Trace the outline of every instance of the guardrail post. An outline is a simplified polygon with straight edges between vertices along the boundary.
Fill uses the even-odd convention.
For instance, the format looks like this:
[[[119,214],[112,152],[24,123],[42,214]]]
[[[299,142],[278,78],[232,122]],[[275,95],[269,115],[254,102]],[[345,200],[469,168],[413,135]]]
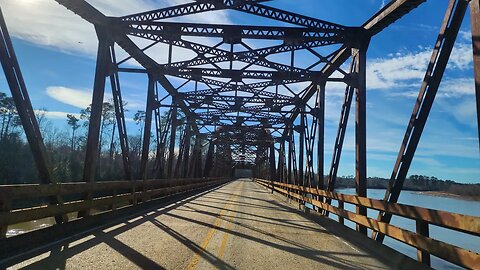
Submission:
[[[7,199],[4,199],[0,200],[0,213],[6,212],[10,211],[11,205],[11,201]],[[2,239],[6,238],[6,234],[8,229],[8,224],[5,225],[0,227],[0,239]]]
[[[344,210],[344,202],[342,201],[338,201],[338,207],[340,210]],[[344,218],[342,216],[338,215],[338,222],[343,225],[344,225]]]
[[[416,220],[416,233],[423,236],[428,237],[429,237],[429,224],[426,222],[422,220]],[[422,263],[423,264],[430,266],[431,262],[430,261],[430,254],[428,251],[417,249],[417,255],[418,261]]]

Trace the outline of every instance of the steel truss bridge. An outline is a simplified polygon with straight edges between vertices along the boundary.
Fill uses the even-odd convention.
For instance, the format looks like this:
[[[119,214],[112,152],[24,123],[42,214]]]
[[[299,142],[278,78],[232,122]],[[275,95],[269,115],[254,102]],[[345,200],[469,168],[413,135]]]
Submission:
[[[93,228],[101,223],[130,214],[165,200],[178,200],[230,181],[235,169],[252,169],[256,183],[303,205],[313,205],[314,212],[325,217],[336,215],[340,225],[347,219],[357,224],[357,235],[367,235],[367,229],[372,231],[370,238],[381,244],[386,235],[418,249],[418,262],[430,266],[430,254],[463,267],[477,269],[480,265],[480,254],[429,237],[430,224],[469,234],[473,237],[480,237],[480,218],[399,204],[398,200],[462,23],[470,10],[472,33],[477,113],[480,129],[480,0],[450,0],[423,80],[395,162],[384,200],[367,198],[366,93],[366,55],[371,39],[427,0],[393,0],[360,26],[346,26],[275,8],[275,0],[198,0],[183,4],[120,17],[106,16],[85,0],[54,0],[93,25],[98,38],[98,47],[83,177],[83,183],[58,183],[52,177],[45,147],[6,25],[2,15],[0,21],[2,41],[0,45],[1,62],[41,179],[41,184],[0,186],[0,245],[3,264],[32,247],[38,247]],[[125,72],[144,74],[148,79],[141,161],[138,170],[132,168],[122,96],[122,76]],[[96,182],[95,175],[99,146],[102,106],[106,89],[112,93],[123,161],[124,181]],[[324,166],[324,145],[325,96],[328,82],[343,83],[346,87],[330,166]],[[334,192],[337,175],[352,105],[355,118],[355,173],[356,196]],[[185,17],[194,14],[206,15],[225,10],[268,19],[277,23],[269,25],[229,25],[186,22]],[[14,237],[6,237],[7,226],[54,216],[56,225]],[[393,215],[415,220],[417,230],[413,232],[389,224]],[[28,208],[16,207],[16,202],[33,198],[47,198],[46,202]],[[301,68],[298,63],[302,53],[313,59],[310,66]],[[379,211],[378,218],[367,217],[367,208]],[[344,203],[355,205],[356,212],[344,210]],[[162,48],[163,55],[152,54],[151,49]],[[79,213],[74,219],[68,213]],[[318,176],[326,176],[324,181],[319,181]]]

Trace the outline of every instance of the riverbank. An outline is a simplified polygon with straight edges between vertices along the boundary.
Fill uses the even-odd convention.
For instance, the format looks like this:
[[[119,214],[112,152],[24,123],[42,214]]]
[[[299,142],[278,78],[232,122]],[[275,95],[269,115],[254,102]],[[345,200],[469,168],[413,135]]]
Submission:
[[[480,201],[480,195],[477,196],[461,195],[456,194],[442,191],[412,191],[419,194],[424,195],[439,197],[455,198],[456,199],[471,201]]]

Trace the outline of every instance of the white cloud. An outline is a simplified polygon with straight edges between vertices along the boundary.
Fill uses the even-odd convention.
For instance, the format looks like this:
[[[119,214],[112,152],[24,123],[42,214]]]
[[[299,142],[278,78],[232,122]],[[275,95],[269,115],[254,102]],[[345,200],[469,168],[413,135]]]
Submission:
[[[436,96],[439,98],[458,98],[470,96],[474,96],[474,81],[473,77],[471,78],[444,78],[442,81]],[[412,90],[397,92],[390,93],[391,96],[399,96],[411,98],[418,98],[418,89],[414,89],[416,90]]]
[[[463,40],[467,41],[471,41],[472,37],[471,31],[470,30],[468,31],[460,30],[459,33],[459,38],[461,38]]]
[[[381,58],[368,60],[367,65],[367,88],[373,90],[380,89],[384,89],[388,90],[420,85],[431,57],[432,48],[423,48],[419,51],[414,53],[403,53],[389,54],[390,58]],[[472,67],[473,59],[471,50],[471,44],[465,43],[458,43],[452,52],[447,69],[452,70],[465,70]]]
[[[59,50],[64,52],[77,53],[88,55],[95,55],[97,44],[95,32],[93,26],[58,4],[54,1],[46,0],[18,0],[14,1],[8,0],[0,0],[1,4],[9,30],[12,36],[22,39],[37,45],[44,46]]]
[[[80,54],[91,57],[96,56],[97,46],[97,38],[93,26],[74,13],[52,0],[0,0],[0,4],[6,19],[11,35],[34,44],[73,54]],[[89,0],[88,2],[101,11],[110,16],[121,16],[160,8],[184,3],[189,1],[181,0],[170,0],[159,2],[160,1],[144,0],[133,1],[121,0]],[[225,23],[229,21],[228,17],[226,12],[210,12],[208,16],[201,14],[186,16],[190,21],[210,23]],[[159,50],[151,49],[151,53],[165,54],[165,50]],[[146,46],[149,41],[143,41],[139,46]]]
[[[88,90],[81,90],[75,89],[59,86],[51,86],[46,89],[46,93],[51,97],[56,100],[69,105],[79,108],[83,109],[87,107],[91,104],[91,98],[92,92]]]
[[[49,111],[39,110],[35,110],[35,113],[38,114],[45,115],[45,117],[52,119],[67,119],[67,115],[69,114],[73,115],[78,118],[80,118],[80,114],[78,113],[73,113],[57,111]]]
[[[475,100],[471,99],[472,100],[466,100],[463,102],[455,106],[455,112],[457,112],[453,115],[456,117],[458,121],[463,122],[466,120],[471,120],[465,123],[469,123],[472,127],[476,126],[475,120],[477,111],[476,110],[476,104]]]

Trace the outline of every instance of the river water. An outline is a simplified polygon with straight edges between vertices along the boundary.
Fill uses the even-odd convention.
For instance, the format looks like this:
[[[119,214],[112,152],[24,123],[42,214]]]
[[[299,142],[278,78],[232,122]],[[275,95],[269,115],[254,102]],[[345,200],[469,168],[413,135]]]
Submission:
[[[399,199],[399,203],[433,209],[474,216],[480,216],[480,201],[472,201],[449,197],[442,197],[411,191],[402,191]],[[438,240],[480,253],[480,237],[473,236],[443,228],[437,226],[429,225],[430,233],[430,237]],[[417,257],[416,249],[391,238],[387,237],[383,243],[402,253],[416,259]],[[415,232],[415,221],[397,216],[394,216],[390,224]],[[461,268],[436,257],[431,256],[432,267],[438,269],[461,269]],[[368,198],[383,199],[386,190],[378,189],[368,190]],[[355,194],[355,189],[338,189],[337,192],[348,194]],[[377,219],[378,211],[368,209],[368,216]],[[355,212],[355,206],[350,204],[345,204],[345,209],[349,211]],[[354,223],[345,219],[345,225],[355,229]]]

